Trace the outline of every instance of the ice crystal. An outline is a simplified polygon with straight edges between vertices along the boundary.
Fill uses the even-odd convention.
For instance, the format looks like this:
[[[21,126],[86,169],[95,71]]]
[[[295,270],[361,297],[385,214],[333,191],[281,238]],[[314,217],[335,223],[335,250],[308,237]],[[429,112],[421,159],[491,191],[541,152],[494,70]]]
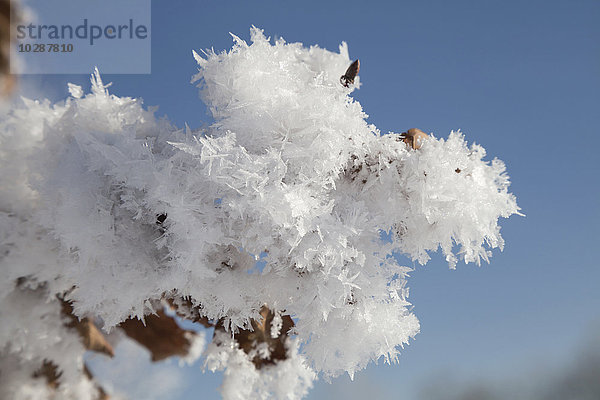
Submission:
[[[488,261],[492,248],[503,248],[497,219],[518,213],[515,197],[508,192],[509,181],[501,160],[485,161],[485,150],[479,145],[468,146],[461,132],[452,132],[446,140],[430,136],[417,151],[410,148],[394,132],[382,136],[350,94],[360,85],[360,77],[347,89],[338,80],[351,62],[345,42],[337,53],[280,39],[273,43],[258,29],[252,28],[250,45],[236,36],[230,52],[194,54],[200,68],[193,78],[215,121],[207,130],[180,130],[143,107],[141,100],[111,95],[97,70],[92,76],[91,94],[70,83],[71,97],[57,104],[27,100],[7,113],[0,122],[0,258],[3,274],[0,291],[2,353],[26,363],[44,359],[53,360],[69,374],[64,354],[43,350],[42,346],[61,346],[68,336],[46,337],[43,345],[24,333],[29,328],[51,336],[59,327],[27,326],[52,307],[54,294],[66,294],[78,316],[97,316],[107,331],[130,316],[142,317],[151,310],[150,302],[174,290],[192,300],[210,320],[226,319],[230,329],[245,328],[265,304],[292,316],[296,322],[289,359],[262,370],[254,370],[246,355],[224,336],[206,354],[209,369],[226,369],[225,397],[236,398],[275,396],[297,398],[305,394],[317,372],[327,378],[354,372],[380,358],[395,362],[400,348],[419,332],[419,320],[408,310],[406,280],[409,268],[398,265],[392,254],[396,250],[424,265],[432,251],[440,249],[453,269],[461,258],[466,262]],[[36,292],[30,299],[14,282],[23,277],[44,286],[45,300]],[[8,323],[11,313],[19,313],[20,322]]]

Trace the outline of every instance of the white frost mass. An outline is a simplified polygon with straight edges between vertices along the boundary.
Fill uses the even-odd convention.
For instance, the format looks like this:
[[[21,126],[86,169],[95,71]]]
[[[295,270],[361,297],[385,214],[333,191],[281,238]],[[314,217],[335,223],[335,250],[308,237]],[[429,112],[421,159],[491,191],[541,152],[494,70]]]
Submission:
[[[100,317],[107,331],[129,317],[151,313],[150,302],[172,291],[192,298],[210,320],[226,318],[229,328],[246,327],[264,305],[291,315],[296,323],[290,358],[264,370],[253,371],[245,353],[233,348],[220,356],[209,349],[206,362],[211,369],[230,368],[223,391],[227,398],[278,396],[302,397],[318,372],[326,378],[354,372],[383,357],[388,362],[396,361],[400,348],[419,332],[419,321],[408,309],[406,279],[410,268],[398,266],[391,252],[400,251],[423,265],[439,247],[453,269],[459,259],[470,262],[488,261],[492,249],[504,247],[497,220],[519,212],[514,196],[508,192],[509,181],[501,160],[484,161],[485,150],[479,145],[468,146],[461,132],[452,132],[447,139],[428,138],[420,150],[412,150],[393,133],[382,136],[350,94],[360,82],[345,89],[338,80],[351,62],[345,42],[337,53],[278,40],[273,45],[260,29],[252,28],[250,45],[236,37],[231,52],[195,54],[200,69],[193,79],[216,122],[204,131],[179,130],[143,107],[140,100],[110,95],[98,72],[93,74],[91,94],[70,83],[71,97],[60,103],[27,100],[4,115],[0,122],[0,313],[0,356],[15,358],[23,365],[45,357],[60,366],[70,365],[63,351],[42,350],[36,338],[26,333],[37,314],[50,312],[56,294],[68,293],[76,315]],[[42,324],[34,329],[57,346],[66,346],[59,326]],[[14,285],[22,276],[43,285],[46,295]],[[20,322],[9,323],[11,313],[19,314]],[[157,225],[157,215],[167,215],[163,224]]]

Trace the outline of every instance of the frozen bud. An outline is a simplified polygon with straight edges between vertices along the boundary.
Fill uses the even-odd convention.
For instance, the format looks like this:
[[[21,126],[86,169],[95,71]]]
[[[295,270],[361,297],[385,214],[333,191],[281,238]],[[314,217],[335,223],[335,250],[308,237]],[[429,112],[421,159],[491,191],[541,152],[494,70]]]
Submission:
[[[354,80],[358,74],[360,69],[360,63],[359,59],[357,59],[348,67],[345,73],[345,74],[340,77],[340,82],[343,86],[348,87],[349,87],[349,85],[354,83]]]
[[[414,149],[419,149],[424,141],[428,136],[426,133],[417,128],[411,128],[401,134],[400,136],[404,142],[410,145]]]

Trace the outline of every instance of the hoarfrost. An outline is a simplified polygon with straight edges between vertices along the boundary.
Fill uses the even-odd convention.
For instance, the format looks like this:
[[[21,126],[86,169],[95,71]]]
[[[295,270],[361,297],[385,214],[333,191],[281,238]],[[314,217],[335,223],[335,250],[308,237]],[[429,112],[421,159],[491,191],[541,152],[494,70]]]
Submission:
[[[395,363],[401,347],[420,331],[418,320],[408,309],[406,279],[411,269],[397,265],[392,253],[397,250],[424,265],[439,247],[453,269],[460,259],[469,262],[489,261],[491,249],[504,247],[497,220],[519,212],[514,196],[508,192],[509,181],[502,161],[484,162],[485,150],[479,145],[468,146],[461,132],[452,132],[446,140],[430,136],[418,151],[408,148],[396,133],[381,135],[350,93],[361,85],[359,78],[348,89],[339,84],[339,77],[351,62],[345,42],[338,53],[279,40],[273,44],[258,28],[252,28],[250,45],[236,36],[231,52],[194,54],[200,68],[193,78],[216,123],[204,131],[180,130],[146,110],[139,99],[110,95],[97,70],[91,77],[91,94],[70,83],[71,97],[57,104],[24,99],[0,120],[0,258],[4,278],[0,284],[1,340],[2,355],[24,364],[48,358],[61,367],[67,380],[74,366],[63,357],[69,335],[52,336],[48,328],[32,327],[30,332],[49,332],[42,347],[36,338],[14,332],[50,310],[53,303],[34,291],[30,300],[15,283],[19,277],[43,284],[47,299],[65,292],[77,316],[96,315],[108,331],[128,317],[142,317],[151,311],[150,303],[172,290],[190,298],[210,320],[226,319],[233,330],[246,327],[265,303],[292,316],[296,323],[288,347],[289,359],[257,371],[244,353],[225,334],[215,339],[206,352],[208,369],[225,369],[224,397],[229,398],[301,398],[319,372],[326,378],[354,372],[381,358]],[[263,268],[256,268],[256,258],[262,253]],[[391,241],[381,240],[382,232],[390,233]],[[32,383],[26,390],[44,390]],[[22,320],[9,323],[18,314]]]

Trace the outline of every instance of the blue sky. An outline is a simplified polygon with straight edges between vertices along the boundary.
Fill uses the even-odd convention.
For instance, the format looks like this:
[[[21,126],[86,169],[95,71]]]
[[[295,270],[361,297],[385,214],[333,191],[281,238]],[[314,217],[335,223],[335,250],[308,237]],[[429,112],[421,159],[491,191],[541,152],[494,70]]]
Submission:
[[[364,1],[240,2],[196,1],[172,3],[152,0],[152,73],[148,75],[107,75],[103,79],[113,82],[112,93],[143,98],[146,105],[160,105],[158,115],[167,115],[176,125],[195,128],[210,120],[190,78],[197,68],[190,51],[206,48],[229,49],[232,43],[228,31],[248,40],[251,24],[264,29],[267,35],[335,50],[341,41],[348,42],[351,58],[360,58],[362,88],[354,94],[377,127],[384,132],[417,127],[445,138],[452,129],[462,129],[468,141],[480,143],[488,150],[488,160],[497,157],[506,162],[514,192],[526,217],[515,216],[501,223],[506,245],[504,252],[495,251],[490,265],[477,266],[461,264],[452,272],[438,255],[425,267],[416,265],[409,281],[410,299],[421,322],[421,334],[404,350],[399,366],[372,366],[357,375],[354,387],[345,376],[331,385],[319,381],[309,399],[381,397],[416,400],[419,392],[442,376],[456,381],[503,378],[553,368],[576,360],[581,343],[593,332],[600,333],[600,272],[597,253],[600,217],[600,170],[598,162],[600,108],[600,1],[480,1],[368,2]],[[21,77],[24,94],[36,97],[41,92],[56,100],[67,96],[66,81],[88,86],[88,75]],[[218,376],[200,374],[198,367],[183,370],[188,382],[179,398],[217,398]]]

